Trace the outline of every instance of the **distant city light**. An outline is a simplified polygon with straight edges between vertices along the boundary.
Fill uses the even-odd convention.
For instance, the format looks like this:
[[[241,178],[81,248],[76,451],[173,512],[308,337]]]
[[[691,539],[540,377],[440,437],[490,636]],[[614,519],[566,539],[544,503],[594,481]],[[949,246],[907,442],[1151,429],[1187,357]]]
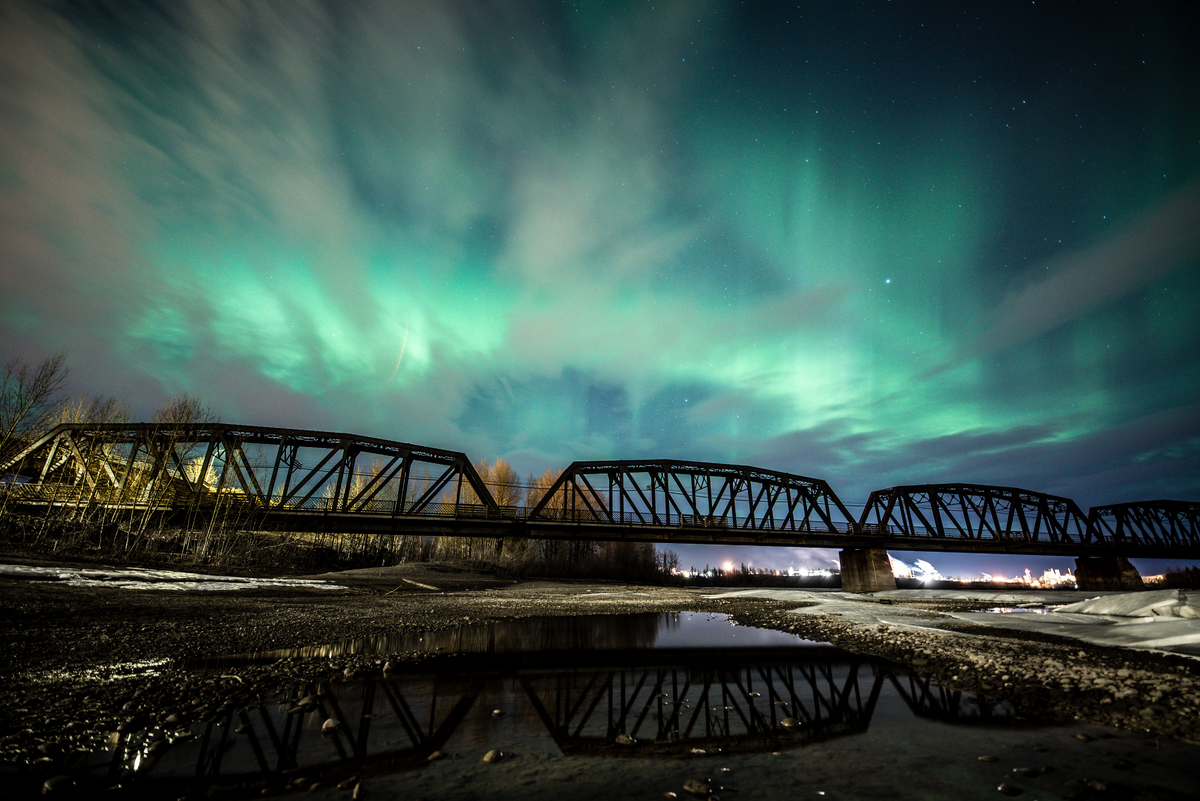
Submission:
[[[982,573],[981,578],[969,579],[973,582],[1000,583],[1017,584],[1032,588],[1054,588],[1076,585],[1076,579],[1069,569],[1065,574],[1055,568],[1044,570],[1040,577],[1033,576],[1029,568],[1025,568],[1024,575],[1009,578]]]

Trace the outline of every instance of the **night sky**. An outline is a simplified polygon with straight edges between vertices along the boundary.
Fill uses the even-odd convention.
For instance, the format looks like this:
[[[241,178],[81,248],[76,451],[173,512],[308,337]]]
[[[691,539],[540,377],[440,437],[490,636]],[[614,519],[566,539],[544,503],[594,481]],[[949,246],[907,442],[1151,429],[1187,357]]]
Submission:
[[[198,394],[227,422],[354,432],[508,460],[522,476],[584,459],[653,457],[746,464],[826,479],[855,514],[873,488],[944,481],[1008,485],[1072,497],[1082,506],[1200,494],[1200,6],[1175,2],[988,3],[476,2],[5,2],[0,10],[0,356],[37,359],[66,348],[75,392],[126,396],[141,415],[175,392]],[[737,560],[775,566],[827,563],[833,552],[680,549],[685,565]],[[924,555],[945,572],[1070,565]]]

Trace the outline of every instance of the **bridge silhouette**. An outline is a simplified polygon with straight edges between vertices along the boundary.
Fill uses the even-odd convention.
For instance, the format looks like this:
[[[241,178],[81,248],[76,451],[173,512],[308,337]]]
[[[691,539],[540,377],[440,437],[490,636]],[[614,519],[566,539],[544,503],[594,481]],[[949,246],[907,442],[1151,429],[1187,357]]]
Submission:
[[[1072,499],[1017,488],[974,484],[904,485],[873,491],[856,518],[824,480],[747,466],[670,460],[588,461],[571,463],[548,490],[528,505],[500,505],[465,453],[349,434],[226,424],[180,425],[142,424],[62,424],[0,463],[0,475],[16,474],[20,480],[6,484],[0,502],[11,508],[56,509],[76,519],[112,519],[123,512],[140,512],[167,526],[208,526],[215,515],[240,516],[244,527],[295,531],[641,541],[669,544],[715,544],[1059,555],[1096,559],[1139,557],[1200,558],[1200,503],[1171,500],[1140,501],[1093,507],[1085,514]]]
[[[375,674],[323,686],[298,681],[284,697],[262,704],[225,704],[194,727],[198,736],[157,757],[149,748],[164,732],[152,730],[121,734],[111,753],[93,766],[93,770],[161,794],[182,780],[202,784],[343,773],[425,770],[434,752],[474,739],[494,737],[493,705],[500,704],[536,736],[550,739],[559,753],[573,757],[644,760],[725,758],[729,755],[791,751],[867,733],[881,701],[922,719],[990,729],[1024,725],[1019,706],[949,689],[896,665],[832,649],[787,647],[724,651],[713,648],[473,655],[435,673]],[[346,724],[327,734],[320,724],[331,717]],[[228,690],[235,695],[241,688],[228,680]]]

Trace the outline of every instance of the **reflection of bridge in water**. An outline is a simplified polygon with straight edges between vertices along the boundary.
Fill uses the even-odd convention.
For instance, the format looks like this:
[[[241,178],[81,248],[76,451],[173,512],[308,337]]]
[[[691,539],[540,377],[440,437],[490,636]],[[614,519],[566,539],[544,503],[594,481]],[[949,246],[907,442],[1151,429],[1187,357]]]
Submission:
[[[219,519],[247,529],[569,539],[828,547],[867,552],[891,549],[1066,555],[1091,558],[1090,568],[1112,578],[1128,568],[1127,557],[1200,558],[1200,503],[1162,500],[1095,506],[1086,514],[1071,499],[1017,488],[967,484],[898,486],[873,492],[856,519],[824,480],[745,466],[660,460],[576,462],[531,506],[500,506],[465,454],[346,434],[232,425],[77,424],[60,426],[0,464],[0,474],[16,473],[27,480],[8,487],[2,502],[9,508],[53,510],[69,519],[116,521],[129,514],[158,525],[205,529]],[[843,572],[887,570],[866,561],[843,560]]]
[[[138,732],[122,740],[107,767],[110,778],[129,778],[133,768],[138,782],[197,780],[214,784],[286,774],[290,777],[345,775],[364,770],[417,770],[427,765],[433,753],[451,747],[514,748],[513,739],[549,737],[561,755],[644,759],[783,751],[867,732],[886,684],[914,715],[962,725],[996,726],[1019,722],[1015,708],[942,688],[899,667],[829,648],[775,649],[731,653],[704,649],[605,652],[597,665],[590,653],[587,668],[570,665],[531,668],[524,665],[548,661],[533,653],[510,663],[495,654],[448,672],[370,678],[323,687],[297,686],[290,700],[247,709],[225,708],[216,719],[193,727],[199,736],[155,757],[148,756],[159,732]],[[498,732],[492,706],[503,709],[500,721],[527,730],[523,736],[513,728]],[[336,731],[322,734],[322,723],[332,717],[343,723]],[[295,699],[308,696],[311,704],[299,711]]]

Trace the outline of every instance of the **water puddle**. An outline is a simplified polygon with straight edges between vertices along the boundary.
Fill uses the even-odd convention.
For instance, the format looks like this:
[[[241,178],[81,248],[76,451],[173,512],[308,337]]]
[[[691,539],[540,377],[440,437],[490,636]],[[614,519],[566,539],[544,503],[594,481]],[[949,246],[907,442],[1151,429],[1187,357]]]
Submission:
[[[952,691],[898,666],[774,632],[732,627],[721,615],[684,614],[532,619],[423,635],[405,641],[408,648],[449,648],[462,657],[414,672],[313,685],[297,683],[285,694],[260,705],[225,708],[216,718],[184,729],[152,729],[113,736],[109,752],[90,755],[74,768],[79,785],[99,789],[119,785],[146,797],[246,798],[303,791],[314,798],[349,799],[358,784],[375,798],[486,799],[655,799],[715,795],[728,799],[951,799],[993,797],[1001,785],[1030,797],[1131,798],[1152,785],[1188,798],[1198,787],[1193,770],[1200,748],[1179,742],[1152,740],[1095,726],[1033,721],[1012,703]]]
[[[782,632],[737,626],[726,615],[705,613],[679,612],[569,617],[557,616],[533,617],[469,625],[470,618],[463,618],[464,627],[441,631],[389,635],[293,649],[282,649],[185,662],[182,667],[231,667],[240,664],[268,662],[291,657],[325,657],[413,652],[452,654],[494,654],[499,655],[630,651],[684,649],[721,649],[831,647]]]

